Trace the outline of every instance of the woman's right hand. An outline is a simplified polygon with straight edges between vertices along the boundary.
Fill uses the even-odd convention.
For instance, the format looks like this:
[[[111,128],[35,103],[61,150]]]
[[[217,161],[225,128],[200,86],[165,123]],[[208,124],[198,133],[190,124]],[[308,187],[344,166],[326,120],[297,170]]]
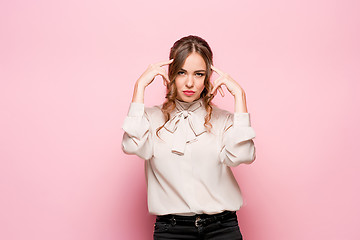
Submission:
[[[163,79],[165,87],[166,85],[166,84],[170,83],[170,81],[168,75],[163,67],[164,66],[171,64],[173,61],[173,59],[170,60],[153,64],[150,64],[146,70],[140,77],[137,81],[137,85],[140,87],[146,88],[149,84],[151,84],[157,75],[160,75]]]
[[[173,59],[170,60],[153,64],[150,64],[146,70],[140,77],[136,82],[134,89],[133,97],[132,102],[144,103],[144,93],[145,89],[148,85],[152,83],[156,76],[160,75],[163,79],[163,82],[165,86],[170,82],[168,75],[163,67],[172,63]]]

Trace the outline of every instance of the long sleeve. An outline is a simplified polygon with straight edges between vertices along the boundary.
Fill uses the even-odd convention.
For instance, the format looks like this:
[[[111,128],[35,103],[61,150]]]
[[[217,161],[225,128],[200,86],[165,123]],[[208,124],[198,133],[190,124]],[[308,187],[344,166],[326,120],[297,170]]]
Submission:
[[[256,156],[254,143],[252,139],[255,138],[255,133],[254,129],[250,126],[250,117],[249,113],[234,113],[233,115],[229,114],[227,117],[222,140],[222,149],[220,153],[220,161],[231,167],[237,166],[242,163],[250,164],[255,160]]]
[[[167,123],[162,110],[162,105],[147,107],[140,103],[132,103],[122,126],[124,132],[122,146],[125,153],[134,154],[145,160],[145,174],[147,182],[147,196],[149,213],[156,215],[177,214],[215,214],[225,210],[236,211],[244,204],[240,188],[232,172],[229,168],[244,163],[251,163],[255,158],[255,148],[252,140],[256,135],[250,124],[250,117],[248,113],[237,113],[233,114],[223,109],[213,106],[211,120],[212,127],[210,132],[203,125],[204,119],[207,114],[202,98],[190,103],[175,100],[176,105]],[[157,129],[162,126],[158,133],[159,138],[156,134]]]
[[[153,151],[152,132],[151,134],[149,119],[145,111],[144,104],[140,103],[131,103],[127,116],[124,121],[122,128],[123,128],[124,132],[122,143],[122,147],[124,152],[128,154],[135,154],[141,158],[148,160],[152,157]]]

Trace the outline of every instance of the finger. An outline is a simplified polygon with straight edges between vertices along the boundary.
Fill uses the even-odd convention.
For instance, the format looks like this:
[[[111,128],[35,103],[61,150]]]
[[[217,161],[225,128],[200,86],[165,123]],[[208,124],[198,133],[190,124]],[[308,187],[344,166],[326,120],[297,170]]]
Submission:
[[[221,85],[220,85],[218,89],[222,97],[226,96],[225,95]]]
[[[172,63],[174,59],[173,59],[166,61],[157,63],[157,65],[162,66],[168,65]]]
[[[216,79],[213,81],[213,88],[211,92],[212,95],[216,90],[217,92],[217,88],[222,84],[222,77],[220,77]]]
[[[219,87],[219,86],[223,83],[219,82],[215,84],[213,90],[212,88],[211,94],[213,94],[217,91]]]
[[[214,87],[213,87],[210,93],[210,95],[214,95],[214,97],[217,93],[217,89]]]
[[[163,75],[160,76],[164,79],[163,80],[165,85],[170,83],[169,79],[167,79],[169,78]]]
[[[164,71],[160,71],[159,74],[163,77],[164,81],[168,82],[166,83],[170,83],[170,81],[168,75],[164,69],[162,70]]]
[[[220,75],[225,75],[225,73],[220,70],[212,65],[211,64],[211,69],[212,69],[217,73]]]
[[[215,92],[217,88],[216,84],[214,84],[210,94],[214,94],[214,92]]]
[[[167,81],[167,83],[171,83],[170,82],[169,76],[165,70],[164,71],[164,75]]]

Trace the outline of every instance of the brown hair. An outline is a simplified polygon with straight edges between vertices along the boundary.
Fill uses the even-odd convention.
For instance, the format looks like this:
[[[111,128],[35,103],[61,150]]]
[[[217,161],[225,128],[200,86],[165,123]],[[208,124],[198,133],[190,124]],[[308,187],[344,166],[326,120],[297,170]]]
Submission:
[[[192,53],[195,52],[201,55],[205,62],[206,66],[206,70],[204,83],[205,87],[200,96],[203,100],[204,105],[207,112],[207,114],[204,119],[205,120],[204,125],[209,132],[212,127],[210,122],[212,111],[211,100],[215,97],[211,94],[212,85],[210,79],[212,72],[211,65],[213,65],[213,54],[210,47],[206,41],[200,37],[192,35],[190,35],[177,40],[171,48],[170,51],[169,59],[175,59],[169,66],[168,73],[170,82],[167,86],[167,90],[166,99],[161,109],[164,115],[165,122],[162,126],[157,129],[156,134],[158,135],[159,130],[161,129],[170,118],[170,114],[175,108],[175,100],[177,96],[177,91],[175,83],[175,79],[179,71],[183,66],[187,57]]]

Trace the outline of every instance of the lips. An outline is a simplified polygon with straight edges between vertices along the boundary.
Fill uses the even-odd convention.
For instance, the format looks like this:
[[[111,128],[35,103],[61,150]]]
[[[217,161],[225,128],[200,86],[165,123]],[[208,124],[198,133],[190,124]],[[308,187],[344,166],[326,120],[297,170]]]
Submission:
[[[182,92],[184,93],[184,94],[188,96],[192,96],[195,92],[190,90],[186,90]]]

